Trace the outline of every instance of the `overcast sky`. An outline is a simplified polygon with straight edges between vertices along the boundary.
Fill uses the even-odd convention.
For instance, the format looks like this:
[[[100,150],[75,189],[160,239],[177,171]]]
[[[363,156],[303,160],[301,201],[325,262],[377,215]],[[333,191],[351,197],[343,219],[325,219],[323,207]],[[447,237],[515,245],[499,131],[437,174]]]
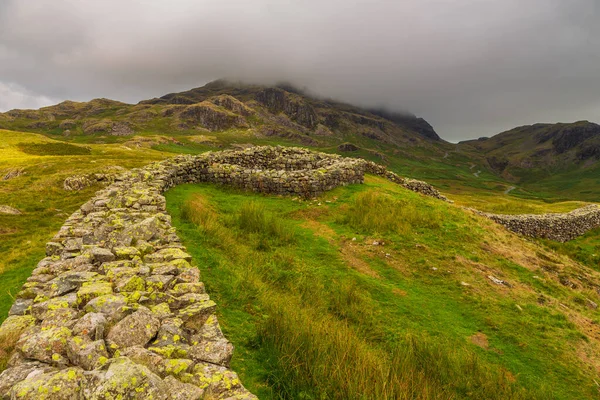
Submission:
[[[195,87],[221,77],[268,83],[285,79],[322,95],[357,104],[409,111],[427,119],[444,139],[452,141],[490,135],[520,125],[538,122],[600,121],[600,0],[173,0],[166,1],[136,0],[0,0],[0,111],[16,108],[36,108],[68,99],[81,101],[101,97],[133,102]]]

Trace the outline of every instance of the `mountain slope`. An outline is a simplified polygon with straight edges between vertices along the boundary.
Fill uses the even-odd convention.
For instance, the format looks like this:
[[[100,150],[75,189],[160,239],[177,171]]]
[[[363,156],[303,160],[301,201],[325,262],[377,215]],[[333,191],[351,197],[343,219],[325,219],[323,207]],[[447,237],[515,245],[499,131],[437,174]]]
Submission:
[[[150,131],[168,130],[177,132],[194,131],[214,132],[235,129],[251,130],[255,136],[291,138],[302,144],[311,145],[328,142],[327,137],[334,136],[339,139],[351,135],[401,147],[408,144],[428,146],[430,142],[441,142],[439,136],[427,122],[409,114],[396,114],[378,110],[370,111],[338,102],[313,98],[288,86],[284,88],[215,81],[203,87],[140,102],[137,106],[104,99],[96,99],[87,103],[65,102],[38,110],[13,110],[0,115],[0,127],[25,130],[41,130],[67,136],[74,135],[95,135],[125,136]]]
[[[489,169],[503,178],[535,190],[573,196],[575,198],[594,200],[600,200],[600,125],[586,121],[581,121],[573,123],[539,124],[523,126],[501,133],[490,138],[461,142],[458,147],[473,154],[479,153],[480,161],[486,165]]]
[[[261,399],[289,398],[376,399],[416,398],[555,399],[593,398],[598,393],[594,380],[597,374],[600,337],[595,321],[600,273],[506,231],[486,219],[452,205],[409,192],[383,179],[368,176],[364,185],[342,186],[314,201],[250,194],[211,185],[184,185],[167,192],[168,208],[182,240],[199,265],[207,289],[222,306],[218,319],[236,347],[239,358],[232,361],[244,380]]]

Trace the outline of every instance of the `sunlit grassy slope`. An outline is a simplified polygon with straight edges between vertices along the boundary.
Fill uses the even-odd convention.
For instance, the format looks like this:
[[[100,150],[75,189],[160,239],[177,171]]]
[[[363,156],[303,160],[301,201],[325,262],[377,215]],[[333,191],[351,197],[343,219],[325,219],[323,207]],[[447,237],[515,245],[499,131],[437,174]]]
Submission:
[[[599,282],[600,274],[542,246],[519,238],[490,222],[451,204],[423,197],[377,178],[369,177],[365,184],[339,188],[314,201],[247,194],[208,185],[184,185],[167,192],[168,207],[178,231],[200,270],[209,292],[219,305],[218,312],[223,329],[236,346],[233,364],[247,386],[262,398],[347,399],[419,398],[530,399],[538,398],[581,399],[599,396],[595,380],[600,366],[598,312],[591,305],[599,296],[590,286]]]

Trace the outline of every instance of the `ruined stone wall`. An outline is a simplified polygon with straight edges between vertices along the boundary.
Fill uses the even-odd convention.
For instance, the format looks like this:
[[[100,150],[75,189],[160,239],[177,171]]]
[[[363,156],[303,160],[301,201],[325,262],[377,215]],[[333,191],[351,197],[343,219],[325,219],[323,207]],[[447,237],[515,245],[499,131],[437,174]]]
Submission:
[[[510,230],[528,237],[543,238],[563,242],[571,240],[583,235],[589,231],[600,227],[600,207],[596,205],[591,205],[566,213],[556,213],[536,215],[537,214],[507,215],[484,213],[481,214],[501,224]]]
[[[17,296],[8,317],[0,327],[0,338],[14,338],[15,348],[6,369],[0,376],[0,398],[23,399],[96,399],[117,398],[140,399],[195,399],[208,397],[222,399],[251,399],[255,397],[244,388],[236,374],[228,368],[234,347],[222,334],[215,312],[216,306],[200,283],[199,269],[191,266],[191,258],[182,245],[167,213],[163,192],[176,185],[197,182],[214,182],[259,192],[311,197],[341,185],[363,182],[365,172],[381,175],[413,190],[444,199],[437,191],[425,183],[406,180],[370,162],[296,149],[262,147],[234,152],[209,153],[197,156],[180,156],[125,173],[71,215],[46,248],[47,257],[40,261]]]

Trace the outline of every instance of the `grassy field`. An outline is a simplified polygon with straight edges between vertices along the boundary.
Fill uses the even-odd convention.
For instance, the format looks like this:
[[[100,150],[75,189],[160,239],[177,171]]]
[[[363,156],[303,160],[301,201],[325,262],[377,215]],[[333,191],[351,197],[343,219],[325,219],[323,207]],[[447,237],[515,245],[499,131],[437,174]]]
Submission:
[[[345,399],[403,398],[569,399],[597,397],[598,336],[588,328],[597,321],[597,311],[586,307],[584,299],[598,297],[586,289],[570,289],[560,283],[560,276],[574,277],[583,273],[596,280],[599,275],[563,256],[515,237],[489,222],[456,207],[409,192],[378,178],[367,178],[367,183],[338,189],[314,201],[245,194],[209,185],[185,185],[167,192],[168,207],[178,231],[200,270],[209,292],[219,305],[219,318],[226,334],[238,348],[232,364],[248,387],[262,398]],[[505,281],[501,284],[494,283],[489,276]]]

